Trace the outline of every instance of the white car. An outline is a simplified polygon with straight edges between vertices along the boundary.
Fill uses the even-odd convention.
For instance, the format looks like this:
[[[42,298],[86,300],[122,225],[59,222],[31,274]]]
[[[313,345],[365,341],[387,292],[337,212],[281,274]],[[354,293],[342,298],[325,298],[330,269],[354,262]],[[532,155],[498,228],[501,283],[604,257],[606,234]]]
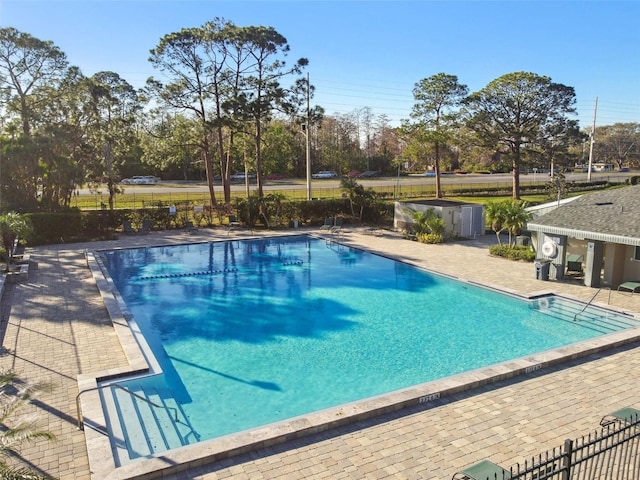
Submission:
[[[161,179],[155,176],[150,175],[148,176],[142,176],[140,180],[140,184],[155,184],[159,182],[160,180]]]
[[[238,173],[230,175],[230,180],[233,181],[245,181],[245,174],[243,171],[242,173]],[[249,180],[254,180],[257,176],[253,173],[248,173],[247,177],[248,177]]]
[[[130,178],[126,178],[121,181],[121,184],[136,185],[141,185],[156,184],[161,180],[157,177],[153,176],[135,176]]]
[[[135,177],[121,179],[123,180],[119,183],[129,185],[138,184],[141,177],[137,176],[133,176]]]
[[[312,178],[317,179],[325,179],[338,178],[338,174],[334,171],[321,171],[312,175]]]

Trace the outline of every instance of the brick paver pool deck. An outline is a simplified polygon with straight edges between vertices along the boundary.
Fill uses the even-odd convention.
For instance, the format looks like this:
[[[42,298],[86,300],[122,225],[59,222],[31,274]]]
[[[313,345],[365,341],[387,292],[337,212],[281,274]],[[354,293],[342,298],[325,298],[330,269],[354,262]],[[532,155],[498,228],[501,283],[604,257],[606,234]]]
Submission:
[[[264,478],[311,479],[448,479],[459,469],[486,458],[506,467],[595,430],[602,415],[625,406],[640,406],[640,344],[632,343],[508,380],[462,392],[421,405],[333,429],[163,477],[179,479],[260,479]],[[19,456],[34,469],[61,479],[91,479],[84,432],[76,429],[77,375],[127,367],[127,359],[86,262],[84,250],[133,245],[149,245],[230,239],[226,231],[201,229],[195,234],[168,232],[126,237],[112,242],[47,246],[28,250],[38,266],[23,283],[6,287],[1,309],[2,343],[1,368],[12,369],[24,379],[49,382],[53,389],[42,393],[31,408],[41,416],[40,426],[58,435],[55,443],[40,441],[23,446]],[[545,292],[564,294],[587,301],[598,291],[573,282],[536,281],[533,264],[517,263],[488,256],[487,245],[496,242],[493,236],[440,245],[425,245],[405,240],[390,231],[377,236],[363,230],[347,229],[341,236],[341,241],[450,275],[528,295]],[[596,303],[640,313],[640,296],[602,290],[596,298]],[[271,234],[237,231],[230,235],[237,238]]]

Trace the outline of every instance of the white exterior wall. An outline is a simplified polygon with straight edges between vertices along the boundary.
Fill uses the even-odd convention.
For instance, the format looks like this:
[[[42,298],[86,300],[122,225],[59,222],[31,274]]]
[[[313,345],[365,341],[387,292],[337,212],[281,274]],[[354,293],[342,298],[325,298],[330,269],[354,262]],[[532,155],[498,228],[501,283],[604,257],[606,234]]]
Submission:
[[[634,259],[634,255],[636,247],[628,245],[625,250],[624,261],[624,268],[623,281],[640,281],[640,261]]]
[[[480,235],[484,234],[485,225],[484,220],[484,211],[481,205],[438,206],[426,204],[416,204],[408,202],[400,202],[396,201],[394,205],[394,230],[401,230],[414,223],[413,216],[411,209],[415,211],[422,212],[432,209],[444,220],[446,233],[450,235],[470,237],[476,234]]]

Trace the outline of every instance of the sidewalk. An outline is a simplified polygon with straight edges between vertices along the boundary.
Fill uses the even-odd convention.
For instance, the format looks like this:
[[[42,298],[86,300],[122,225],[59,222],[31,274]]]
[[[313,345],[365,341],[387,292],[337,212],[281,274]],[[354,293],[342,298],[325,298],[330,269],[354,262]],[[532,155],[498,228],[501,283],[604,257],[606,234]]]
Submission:
[[[343,478],[448,479],[460,468],[486,458],[505,466],[524,461],[527,457],[561,445],[564,440],[592,432],[604,413],[626,406],[640,406],[640,367],[640,349],[634,344],[561,365],[429,403],[240,456],[187,472],[171,478],[234,479],[286,478],[297,479]],[[57,443],[38,442],[24,446],[20,456],[39,471],[63,479],[90,479],[84,432],[76,430],[77,375],[126,366],[126,359],[84,259],[84,249],[235,239],[247,237],[250,233],[200,229],[195,235],[175,232],[126,237],[114,242],[37,247],[28,251],[39,266],[25,283],[9,286],[2,301],[2,368],[12,369],[28,380],[51,382],[54,390],[43,393],[32,408],[42,419],[40,426],[58,435]],[[534,265],[489,257],[487,246],[495,242],[493,235],[454,244],[424,245],[402,239],[396,234],[371,235],[362,230],[346,230],[340,241],[412,263],[428,269],[528,295],[544,292],[560,293],[588,301],[597,291],[574,283],[542,282],[535,279]],[[611,292],[611,306],[640,313],[640,297]],[[598,294],[596,302],[606,305],[610,294],[605,289]]]

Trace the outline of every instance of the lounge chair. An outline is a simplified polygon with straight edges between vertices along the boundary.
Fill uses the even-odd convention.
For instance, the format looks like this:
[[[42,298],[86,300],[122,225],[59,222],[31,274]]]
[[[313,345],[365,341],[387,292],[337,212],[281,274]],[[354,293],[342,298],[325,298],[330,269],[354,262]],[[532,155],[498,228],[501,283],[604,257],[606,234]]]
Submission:
[[[137,234],[136,230],[132,227],[131,221],[127,219],[125,219],[122,224],[123,226],[123,232],[126,234]]]
[[[480,462],[470,466],[453,475],[452,480],[497,480],[510,479],[511,475],[509,471],[504,469],[496,464],[487,460],[484,460]]]
[[[342,217],[336,217],[335,220],[334,224],[331,228],[330,231],[333,233],[340,233],[342,230],[343,221]]]
[[[601,419],[600,424],[602,426],[607,426],[616,423],[628,424],[633,423],[638,423],[640,420],[640,410],[630,407],[626,407],[606,415]]]
[[[582,259],[583,259],[582,255],[570,254],[567,258],[567,262],[566,273],[571,274],[582,275],[583,273]]]
[[[241,226],[241,223],[237,221],[237,219],[235,215],[229,215],[228,218],[228,222],[227,226],[228,230],[228,234],[233,229],[237,228]]]
[[[142,223],[142,225],[139,230],[138,233],[143,234],[148,234],[150,231],[151,227],[151,223],[148,219],[144,219]]]
[[[324,224],[319,228],[322,230],[331,230],[334,225],[333,220],[332,218],[328,217],[326,218],[325,219]]]
[[[383,230],[377,227],[369,227],[365,229],[364,229],[363,233],[368,235],[372,235],[379,236],[384,234]]]
[[[196,227],[192,221],[186,221],[185,226],[185,228],[188,232],[192,234],[197,232],[198,228]]]
[[[640,282],[629,281],[621,283],[618,287],[617,290],[619,293],[621,290],[631,292],[631,295],[637,291],[640,287]]]

